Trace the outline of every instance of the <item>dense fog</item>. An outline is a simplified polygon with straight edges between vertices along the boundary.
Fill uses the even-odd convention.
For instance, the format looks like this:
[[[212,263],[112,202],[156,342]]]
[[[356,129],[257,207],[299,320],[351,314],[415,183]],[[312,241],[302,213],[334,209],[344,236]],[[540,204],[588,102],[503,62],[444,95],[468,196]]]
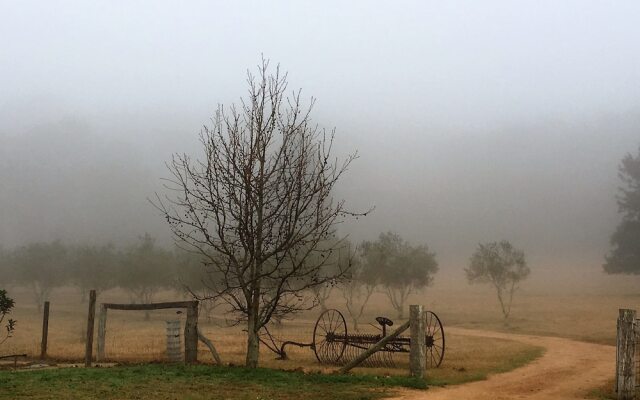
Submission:
[[[6,248],[40,240],[125,244],[148,232],[166,245],[171,243],[169,228],[147,199],[162,191],[162,178],[168,175],[164,164],[174,152],[199,154],[198,133],[220,103],[228,105],[246,95],[246,72],[260,62],[261,53],[288,72],[291,91],[302,88],[304,98],[318,98],[312,117],[322,128],[336,128],[336,155],[343,156],[357,150],[360,156],[341,183],[336,196],[358,211],[375,205],[374,213],[339,227],[355,241],[375,238],[380,232],[394,230],[413,243],[427,243],[437,256],[443,278],[458,276],[478,242],[507,239],[525,251],[535,277],[566,277],[565,270],[598,277],[618,216],[615,195],[619,185],[618,166],[624,154],[636,152],[640,143],[640,26],[639,2],[454,2],[334,3],[190,2],[179,7],[171,2],[4,2],[0,4],[0,246]]]

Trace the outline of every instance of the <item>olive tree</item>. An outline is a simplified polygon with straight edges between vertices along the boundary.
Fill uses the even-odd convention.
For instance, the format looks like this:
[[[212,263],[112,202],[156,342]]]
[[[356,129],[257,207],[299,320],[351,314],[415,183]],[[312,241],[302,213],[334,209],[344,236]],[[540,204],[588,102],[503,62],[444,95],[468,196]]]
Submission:
[[[611,274],[618,273],[640,275],[640,148],[636,156],[628,154],[623,158],[619,170],[619,175],[623,185],[620,189],[618,200],[619,211],[622,215],[622,220],[611,238],[612,251],[606,256],[606,262],[604,266],[604,272]]]
[[[54,288],[67,284],[68,274],[69,252],[67,247],[59,241],[55,241],[48,243],[42,242],[29,244],[15,249],[10,256],[11,263],[14,265],[17,283],[27,286],[31,286],[38,312],[41,312],[44,301],[48,300]]]
[[[88,292],[92,289],[96,290],[98,294],[114,287],[117,281],[118,266],[121,256],[113,245],[110,244],[99,246],[84,244],[73,248],[70,258],[70,270],[72,274],[71,279],[78,288],[81,294],[81,301],[86,302]]]
[[[117,276],[117,282],[120,287],[129,293],[132,302],[151,303],[154,297],[160,289],[171,286],[173,275],[172,267],[173,265],[172,253],[156,245],[154,238],[148,234],[143,235],[145,236],[140,237],[137,243],[128,247],[123,253],[120,262],[120,267]],[[150,311],[145,311],[145,319],[149,319]]]
[[[311,257],[322,242],[339,242],[334,227],[349,215],[343,200],[337,201],[332,198],[333,188],[356,156],[350,155],[340,162],[331,155],[334,133],[320,129],[309,119],[314,99],[308,107],[302,106],[300,90],[287,96],[287,77],[277,66],[271,74],[268,61],[263,60],[256,76],[248,72],[248,93],[239,106],[219,106],[210,126],[205,126],[200,134],[203,156],[195,159],[185,154],[176,154],[168,165],[171,175],[166,186],[170,193],[163,197],[157,196],[154,202],[169,223],[179,246],[200,253],[208,269],[218,272],[207,282],[211,297],[226,303],[238,323],[246,323],[247,333],[246,367],[257,367],[259,352],[259,330],[271,320],[315,306],[306,295],[313,286],[323,285],[345,275],[343,268],[325,275],[327,257]]]
[[[363,242],[361,246],[364,260],[370,273],[379,276],[379,281],[392,306],[396,312],[399,319],[403,319],[405,306],[409,296],[417,290],[424,288],[432,284],[435,275],[438,271],[438,266],[434,253],[430,252],[427,245],[413,246],[397,234],[392,232],[381,233],[376,241],[370,242]]]
[[[206,281],[221,279],[211,275],[217,272],[204,268],[202,257],[196,253],[185,251],[177,247],[174,251],[175,272],[173,271],[174,277],[172,281],[174,287],[179,293],[199,300],[199,315],[203,316],[210,322],[212,318],[212,313],[215,308],[221,304],[213,299]]]
[[[489,283],[494,287],[498,298],[505,321],[507,320],[510,314],[514,294],[518,288],[518,284],[530,275],[530,270],[526,263],[525,259],[524,252],[515,248],[507,241],[495,242],[479,244],[471,258],[469,267],[465,269],[466,275],[469,283]]]

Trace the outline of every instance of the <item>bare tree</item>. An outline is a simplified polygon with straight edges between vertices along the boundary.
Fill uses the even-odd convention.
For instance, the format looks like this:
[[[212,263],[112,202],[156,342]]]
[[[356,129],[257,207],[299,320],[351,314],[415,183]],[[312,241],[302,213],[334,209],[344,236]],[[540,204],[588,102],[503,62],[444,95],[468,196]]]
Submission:
[[[239,107],[219,107],[210,127],[205,126],[200,136],[204,154],[204,159],[195,160],[187,155],[175,155],[168,167],[172,175],[167,184],[167,189],[175,191],[175,196],[169,195],[154,202],[170,224],[178,245],[203,257],[208,268],[216,272],[208,284],[212,298],[225,301],[236,317],[236,323],[246,322],[248,336],[246,367],[257,367],[259,352],[259,330],[271,320],[315,306],[316,301],[305,296],[313,286],[322,285],[342,277],[346,271],[341,268],[334,272],[324,268],[329,258],[321,255],[331,250],[319,248],[319,243],[331,241],[331,249],[340,246],[341,240],[336,237],[335,226],[353,213],[346,211],[343,201],[334,201],[331,194],[334,186],[357,155],[349,155],[342,163],[331,157],[334,132],[328,133],[311,123],[310,114],[314,100],[306,108],[301,105],[300,90],[287,97],[287,77],[278,67],[270,74],[268,61],[262,60],[257,77],[248,72],[248,96]]]
[[[496,242],[480,244],[472,256],[469,268],[465,269],[469,283],[489,283],[493,285],[496,290],[497,295],[505,321],[506,322],[510,314],[513,297],[515,292],[518,288],[518,283],[529,276],[530,270],[526,263],[523,251],[516,249],[507,241]]]

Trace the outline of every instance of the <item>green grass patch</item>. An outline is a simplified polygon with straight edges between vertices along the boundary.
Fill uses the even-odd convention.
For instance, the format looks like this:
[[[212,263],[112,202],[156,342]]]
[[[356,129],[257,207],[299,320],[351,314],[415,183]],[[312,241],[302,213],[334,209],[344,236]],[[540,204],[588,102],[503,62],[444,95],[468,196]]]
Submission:
[[[601,387],[594,389],[588,393],[587,398],[597,400],[617,400],[617,395],[615,391],[615,379],[610,379],[606,384]],[[640,395],[638,392],[637,395]]]
[[[450,360],[440,368],[428,371],[426,382],[428,386],[439,386],[454,385],[487,379],[488,375],[507,372],[526,365],[544,355],[545,351],[543,347],[528,345],[508,340],[494,339],[490,346],[481,345],[482,341],[478,341],[478,347],[475,353],[467,354],[463,357],[452,355]]]
[[[313,398],[349,400],[379,399],[388,395],[391,387],[427,388],[424,380],[398,376],[392,377],[379,377],[371,375],[344,375],[310,374],[294,371],[283,371],[268,369],[249,369],[237,367],[220,367],[201,365],[196,366],[150,364],[109,368],[73,368],[32,371],[0,371],[0,399],[170,399],[191,400],[214,399],[246,399],[256,400]]]
[[[349,375],[310,373],[263,368],[253,369],[238,367],[218,367],[209,365],[151,364],[128,365],[109,368],[67,368],[26,371],[0,371],[0,399],[97,399],[101,400],[132,399],[144,400],[157,399],[188,400],[221,399],[247,400],[304,399],[349,400],[372,400],[392,396],[396,387],[425,389],[429,386],[440,386],[458,384],[485,379],[488,375],[512,370],[533,361],[544,353],[544,349],[507,340],[495,339],[487,343],[487,339],[453,336],[451,341],[452,351],[446,363],[440,368],[427,371],[427,380],[417,379],[402,375],[390,375],[386,372],[362,368]]]
[[[458,371],[462,373],[455,375],[450,375],[443,377],[438,377],[436,373],[426,379],[426,384],[430,386],[442,386],[460,384],[487,379],[488,375],[493,374],[507,372],[523,366],[542,356],[546,352],[543,347],[532,346],[524,351],[504,358],[500,364],[482,368],[476,368],[472,371]]]

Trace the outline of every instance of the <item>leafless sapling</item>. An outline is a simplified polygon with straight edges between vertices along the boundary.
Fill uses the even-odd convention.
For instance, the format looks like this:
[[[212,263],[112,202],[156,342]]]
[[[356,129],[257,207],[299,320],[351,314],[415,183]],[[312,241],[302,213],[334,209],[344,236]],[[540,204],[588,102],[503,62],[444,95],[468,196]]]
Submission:
[[[344,268],[327,274],[324,267],[330,258],[322,255],[342,244],[336,233],[336,225],[354,214],[346,210],[344,201],[333,200],[332,189],[357,155],[353,154],[340,161],[331,155],[335,132],[328,132],[313,125],[310,115],[314,99],[307,108],[302,105],[300,90],[287,97],[287,75],[277,67],[271,74],[268,61],[263,60],[256,75],[248,73],[248,93],[239,106],[219,106],[210,126],[204,126],[200,136],[204,156],[197,160],[185,154],[176,154],[168,165],[172,176],[166,186],[172,194],[157,198],[154,202],[169,223],[179,246],[202,256],[215,278],[208,281],[210,297],[225,302],[234,314],[236,323],[247,323],[247,344],[246,367],[258,366],[259,344],[258,333],[270,320],[313,307],[316,302],[305,295],[314,286],[323,285],[344,275]],[[330,249],[320,248],[319,243],[331,242]]]

